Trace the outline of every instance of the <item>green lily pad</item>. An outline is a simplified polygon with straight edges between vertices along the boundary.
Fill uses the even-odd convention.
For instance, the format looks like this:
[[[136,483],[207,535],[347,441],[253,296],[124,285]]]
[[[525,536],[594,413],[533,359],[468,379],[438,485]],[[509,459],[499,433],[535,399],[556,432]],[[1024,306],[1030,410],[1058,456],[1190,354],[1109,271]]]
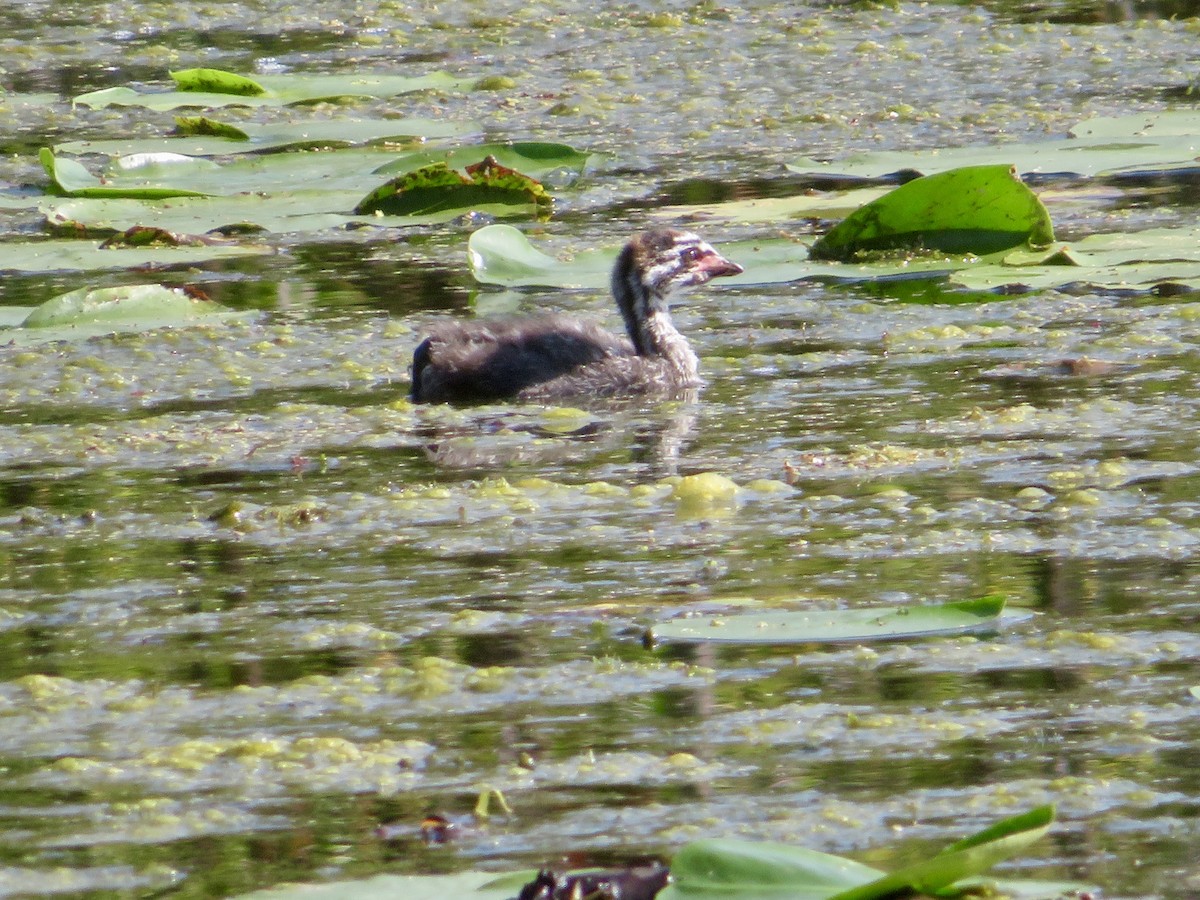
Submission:
[[[582,252],[569,261],[563,261],[535,249],[521,231],[511,225],[491,225],[474,231],[468,240],[468,263],[473,276],[482,283],[509,286],[543,286],[569,288],[599,288],[608,284],[609,276],[617,254],[615,249],[592,250]]]
[[[464,169],[482,159],[491,158],[501,166],[517,170],[527,176],[539,178],[550,172],[565,170],[573,174],[582,174],[593,155],[565,144],[544,142],[507,142],[461,147],[450,151],[427,150],[406,154],[376,170],[378,174],[393,174],[410,172],[425,166],[442,163],[453,169]]]
[[[834,176],[878,178],[904,171],[915,171],[927,176],[969,166],[990,165],[1014,166],[1021,175],[1052,175],[1066,177],[1094,177],[1141,171],[1187,170],[1197,167],[1196,130],[1185,133],[1101,136],[1031,142],[913,151],[885,151],[853,155],[842,159],[824,162],[808,158],[796,159],[785,167],[793,173],[823,178]]]
[[[81,230],[91,233],[123,232],[138,226],[159,228],[173,233],[199,235],[223,229],[242,233],[259,231],[282,234],[346,227],[348,223],[369,221],[366,217],[351,217],[344,213],[359,195],[353,192],[298,191],[267,197],[246,194],[229,197],[185,197],[151,201],[118,198],[110,199],[83,198],[44,202],[39,208],[49,224],[57,228]],[[370,220],[373,224],[388,225],[389,219]]]
[[[186,89],[164,92],[144,92],[125,87],[117,87],[86,93],[73,98],[73,103],[94,108],[102,108],[110,105],[137,106],[163,111],[186,107],[211,108],[226,106],[277,106],[352,98],[384,98],[421,90],[456,90],[470,87],[470,81],[439,72],[417,77],[378,75],[293,74],[264,76],[247,79],[232,73],[219,73],[231,77],[228,81],[216,76],[195,77],[189,72],[200,71],[215,73],[220,70],[190,70],[172,75],[185,77]],[[248,81],[263,90],[253,95],[236,92],[236,87]],[[200,84],[208,84],[208,90],[200,90]]]
[[[742,199],[718,203],[663,207],[650,213],[653,218],[662,220],[713,223],[732,223],[747,224],[767,222],[782,223],[797,220],[826,219],[842,219],[868,202],[881,198],[891,191],[892,187],[866,187],[852,190],[823,192],[789,197]]]
[[[1019,286],[1030,291],[1083,284],[1103,289],[1145,291],[1164,281],[1200,290],[1200,228],[1157,228],[1131,233],[1112,233],[1091,235],[1071,244],[1056,244],[1042,251],[1018,251],[1005,255],[999,263],[956,272],[951,277],[951,283],[972,290],[988,291]]]
[[[653,640],[675,642],[714,642],[771,644],[897,640],[993,632],[1000,628],[1005,601],[1000,595],[990,595],[979,599],[927,606],[885,607],[813,611],[776,611],[676,619],[651,626]]]
[[[202,193],[194,190],[159,186],[111,187],[106,185],[98,178],[90,174],[82,164],[70,159],[57,157],[47,148],[41,148],[39,158],[56,192],[66,196],[85,197],[127,197],[134,196],[145,199],[156,199],[181,196],[196,196]]]
[[[140,332],[167,327],[183,327],[245,315],[191,294],[180,288],[170,288],[160,285],[127,285],[103,289],[84,288],[58,296],[31,310],[15,328],[4,332],[4,343],[21,345],[51,341],[72,341],[121,332]]]
[[[91,271],[129,269],[152,266],[165,269],[175,266],[190,266],[207,261],[271,253],[273,249],[260,245],[245,244],[205,245],[104,248],[99,242],[75,240],[0,241],[0,272],[28,272]]]
[[[1045,244],[1053,241],[1053,230],[1048,213],[1035,194],[1017,178],[1013,168],[1005,166],[981,166],[958,169],[917,179],[856,210],[812,246],[811,255],[814,259],[849,260],[862,253],[918,248],[942,252],[989,254],[1026,244]]]
[[[439,162],[402,175],[375,189],[356,205],[354,212],[361,215],[377,212],[394,215],[424,215],[452,210],[462,212],[494,207],[527,210],[539,217],[548,216],[552,200],[539,182],[519,172],[500,165],[494,158],[488,157],[481,162],[466,167],[465,176],[452,169],[444,162]]]
[[[1200,112],[1186,109],[1144,113],[1117,117],[1096,117],[1079,123],[1069,129],[1069,133],[1073,138],[1085,139],[1142,138],[1148,136],[1200,136]]]

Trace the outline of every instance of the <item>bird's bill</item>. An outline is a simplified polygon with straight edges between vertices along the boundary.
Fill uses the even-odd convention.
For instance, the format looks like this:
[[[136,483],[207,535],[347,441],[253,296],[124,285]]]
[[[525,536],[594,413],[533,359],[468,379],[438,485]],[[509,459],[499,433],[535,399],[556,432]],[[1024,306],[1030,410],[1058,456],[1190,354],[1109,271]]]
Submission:
[[[717,277],[738,275],[744,272],[744,268],[738,264],[726,259],[714,251],[697,261],[697,269],[704,274],[705,280]]]

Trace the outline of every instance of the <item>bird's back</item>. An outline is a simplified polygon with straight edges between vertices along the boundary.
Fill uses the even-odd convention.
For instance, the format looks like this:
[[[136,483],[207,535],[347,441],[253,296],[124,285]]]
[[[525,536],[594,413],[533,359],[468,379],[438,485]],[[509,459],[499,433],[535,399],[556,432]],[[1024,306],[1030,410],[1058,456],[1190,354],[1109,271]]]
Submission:
[[[576,375],[582,368],[633,355],[632,344],[590,323],[554,316],[522,320],[472,323],[448,322],[436,327],[414,352],[411,396],[415,402],[472,402],[526,395],[561,378]]]

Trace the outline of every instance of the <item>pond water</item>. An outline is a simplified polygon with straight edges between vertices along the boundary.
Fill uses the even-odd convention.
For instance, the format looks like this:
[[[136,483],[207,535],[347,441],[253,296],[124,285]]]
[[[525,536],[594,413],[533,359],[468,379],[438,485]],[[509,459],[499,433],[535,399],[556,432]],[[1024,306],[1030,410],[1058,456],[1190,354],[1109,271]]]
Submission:
[[[498,290],[475,283],[466,264],[469,224],[260,235],[275,253],[172,270],[10,272],[0,284],[0,304],[29,307],[79,286],[190,283],[245,316],[193,328],[1,348],[0,419],[0,894],[228,896],[283,881],[628,862],[707,836],[768,837],[895,868],[1003,816],[1053,801],[1060,817],[1052,836],[1001,869],[1011,876],[1082,879],[1117,897],[1195,893],[1200,795],[1196,556],[1200,538],[1200,410],[1194,296],[1063,290],[979,298],[936,280],[844,285],[715,283],[677,312],[709,380],[697,402],[415,409],[405,398],[412,347],[430,322],[493,310],[562,310],[618,324],[603,291]],[[202,65],[253,73],[447,71],[483,85],[340,105],[228,112],[245,123],[401,114],[477,124],[487,140],[556,140],[609,156],[559,191],[550,221],[518,224],[548,253],[616,245],[646,224],[680,221],[677,205],[802,191],[782,166],[795,158],[1058,138],[1081,119],[1193,107],[1200,29],[1195,3],[619,5],[598,22],[560,3],[118,3],[10,3],[0,46],[0,240],[30,241],[46,227],[30,199],[46,189],[37,149],[64,141],[164,134],[173,113],[70,105],[70,96]],[[657,620],[743,608],[830,608],[956,600],[994,592],[1033,616],[992,637],[819,647],[646,647],[642,634]],[[1060,237],[1195,224],[1197,184],[1187,172],[1155,184],[1048,202]],[[500,789],[514,810],[446,845],[424,845],[418,827],[425,814],[467,815],[487,788]],[[695,223],[714,244],[812,233],[811,221]],[[678,477],[716,472],[739,487],[702,503],[680,500]]]

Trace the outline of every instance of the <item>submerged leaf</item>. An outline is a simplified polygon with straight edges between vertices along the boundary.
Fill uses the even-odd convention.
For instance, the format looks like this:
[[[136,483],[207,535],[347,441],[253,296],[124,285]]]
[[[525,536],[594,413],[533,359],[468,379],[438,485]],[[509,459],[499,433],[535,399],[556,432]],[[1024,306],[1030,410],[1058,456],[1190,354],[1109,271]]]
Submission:
[[[1053,230],[1047,211],[1035,194],[1016,177],[1014,168],[1007,166],[979,166],[964,168],[916,179],[855,211],[813,245],[811,254],[814,259],[849,260],[864,252],[912,249],[929,249],[947,253],[987,254],[1026,244],[1045,244],[1053,241]]]
[[[995,631],[1000,625],[1005,602],[1001,595],[990,595],[979,599],[927,606],[901,607],[884,607],[815,611],[776,611],[676,619],[652,626],[651,632],[654,640],[681,642],[723,642],[775,644],[850,641],[895,640],[968,634]]]

